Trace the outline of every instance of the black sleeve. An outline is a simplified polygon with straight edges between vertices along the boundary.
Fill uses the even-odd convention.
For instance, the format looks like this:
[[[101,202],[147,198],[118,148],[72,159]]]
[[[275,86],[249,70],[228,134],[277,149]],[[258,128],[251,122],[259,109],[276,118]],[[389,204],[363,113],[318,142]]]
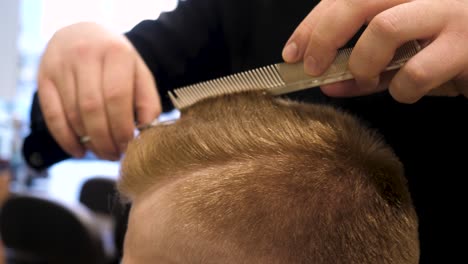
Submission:
[[[22,152],[24,160],[30,167],[39,171],[47,168],[54,164],[64,160],[70,158],[70,155],[63,151],[50,134],[45,123],[39,103],[37,92],[33,96],[33,101],[30,113],[30,134],[24,139],[22,147]]]
[[[181,1],[175,10],[161,15],[157,20],[147,20],[140,23],[130,31],[126,35],[152,72],[157,84],[164,111],[171,110],[172,106],[167,96],[167,91],[171,89],[218,76],[228,71],[229,60],[227,46],[223,29],[223,22],[225,18],[223,10],[222,1],[216,0],[191,0],[189,1]]]
[[[216,77],[225,73],[229,67],[227,47],[224,40],[225,36],[221,24],[222,13],[218,5],[224,1],[212,0],[191,0],[180,2],[178,7],[174,11],[163,13],[157,20],[147,20],[140,23],[131,30],[125,34],[142,57],[154,76],[157,84],[163,107],[163,111],[170,111],[173,107],[167,96],[167,91],[172,88],[207,79]],[[50,134],[44,122],[42,113],[35,93],[30,117],[31,123],[31,132],[24,140],[22,150],[24,159],[29,166],[37,170],[45,169],[54,164],[71,157],[63,151]]]

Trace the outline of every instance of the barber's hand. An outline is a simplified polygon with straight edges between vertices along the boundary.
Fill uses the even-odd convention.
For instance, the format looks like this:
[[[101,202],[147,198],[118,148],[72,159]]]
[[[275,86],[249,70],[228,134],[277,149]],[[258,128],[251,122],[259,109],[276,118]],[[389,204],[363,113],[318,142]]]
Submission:
[[[47,126],[54,138],[65,151],[76,157],[80,157],[84,155],[86,149],[90,149],[100,158],[111,160],[117,160],[125,149],[128,142],[134,137],[135,121],[141,124],[149,123],[161,113],[161,107],[153,76],[141,58],[128,40],[122,35],[113,33],[94,23],[79,23],[61,29],[50,40],[41,60],[38,77],[39,86],[38,90],[39,100]],[[83,144],[79,142],[79,137],[89,136],[90,141]]]
[[[452,79],[458,91],[468,97],[468,0],[462,0],[349,0],[322,0],[301,23],[287,42],[283,51],[283,57],[286,62],[296,62],[303,59],[306,72],[312,75],[320,75],[329,67],[336,55],[337,51],[367,22],[368,26],[356,44],[350,58],[349,67],[356,80],[321,87],[325,93],[332,96],[351,96],[368,94],[389,88],[389,92],[396,100],[406,103],[414,103],[435,88]],[[419,40],[425,47],[394,74],[380,74],[389,63],[398,47],[411,40]]]

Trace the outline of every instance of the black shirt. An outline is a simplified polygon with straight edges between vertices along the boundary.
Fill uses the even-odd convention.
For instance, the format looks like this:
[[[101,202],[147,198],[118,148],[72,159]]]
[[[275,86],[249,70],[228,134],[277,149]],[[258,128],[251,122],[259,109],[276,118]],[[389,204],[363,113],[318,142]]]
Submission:
[[[466,151],[468,147],[468,100],[463,97],[426,97],[411,105],[401,104],[393,100],[387,92],[367,96],[342,99],[326,97],[316,88],[288,95],[292,98],[303,101],[331,104],[353,114],[381,133],[403,162],[410,189],[420,219],[421,263],[452,263],[451,259],[463,259],[467,219],[463,216],[466,205],[464,178],[468,176]],[[282,62],[281,55],[282,48],[295,28],[318,2],[311,0],[278,1],[268,0],[190,0],[181,2],[176,10],[162,14],[158,20],[143,21],[126,34],[150,68],[155,77],[165,112],[173,107],[165,94],[169,89],[261,66]],[[57,145],[47,131],[36,103],[32,113],[32,133],[25,141],[23,150],[26,160],[35,168],[43,168],[68,157]],[[42,162],[35,164],[32,153],[42,157]],[[346,46],[352,46],[359,33]]]

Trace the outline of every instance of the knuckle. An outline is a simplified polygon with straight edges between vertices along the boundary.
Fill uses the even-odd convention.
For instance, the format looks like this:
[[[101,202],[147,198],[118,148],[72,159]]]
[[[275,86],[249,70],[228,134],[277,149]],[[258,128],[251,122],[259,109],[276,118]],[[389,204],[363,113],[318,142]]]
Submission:
[[[405,74],[410,87],[415,90],[420,91],[424,90],[426,88],[427,84],[430,80],[430,73],[423,67],[417,63],[411,63],[409,62],[405,68],[404,70],[406,74]]]
[[[58,123],[60,122],[62,117],[58,111],[51,111],[46,108],[44,108],[43,114],[46,121],[50,124],[54,123]]]
[[[66,65],[66,60],[61,56],[56,56],[56,54],[46,54],[49,56],[44,56],[42,59],[40,67],[42,71],[43,70],[48,73],[51,73],[63,71]]]
[[[56,52],[52,52],[46,51],[43,56],[40,60],[38,67],[38,76],[37,74],[38,83],[41,84],[44,79],[47,79],[52,77],[59,76],[67,69],[67,61],[63,58],[66,56],[60,56],[60,54]]]
[[[83,102],[80,102],[80,106],[81,110],[83,113],[92,114],[96,113],[101,109],[101,105],[98,100],[90,98],[86,98],[88,99],[83,100]]]
[[[67,118],[71,124],[76,125],[74,126],[79,126],[81,124],[81,120],[79,112],[76,110],[68,110],[66,116],[67,114]]]
[[[342,7],[352,11],[355,15],[362,17],[367,19],[375,15],[375,6],[377,1],[361,0],[340,0],[342,1],[337,1]]]
[[[310,35],[309,42],[309,46],[311,47],[315,47],[323,49],[327,48],[328,49],[332,48],[332,49],[336,48],[335,46],[336,44],[332,42],[328,36],[323,35],[316,31],[312,31]]]
[[[354,77],[358,79],[367,79],[374,78],[379,75],[382,69],[380,69],[374,65],[380,65],[376,62],[378,62],[379,56],[368,50],[364,50],[361,48],[356,48],[353,52],[349,61],[348,66],[349,70]]]
[[[353,8],[359,8],[364,6],[370,3],[369,2],[368,0],[345,0],[344,3],[347,6]]]
[[[105,101],[107,104],[112,103],[120,103],[126,99],[129,100],[131,100],[132,99],[128,97],[124,91],[124,90],[126,87],[122,87],[124,89],[120,89],[116,88],[119,87],[119,84],[113,84],[105,90],[104,97]]]
[[[392,36],[396,36],[401,30],[398,22],[400,18],[396,17],[393,13],[384,13],[386,12],[379,14],[373,19],[369,25],[369,30],[373,33],[377,35]]]
[[[307,19],[305,19],[300,25],[300,26],[297,33],[301,34],[303,36],[307,36],[307,34],[315,32],[313,30],[313,29],[311,21]]]
[[[113,38],[113,39],[108,39],[105,45],[106,47],[106,49],[111,55],[118,54],[126,53],[130,53],[130,49],[128,45],[124,42],[122,40]]]
[[[348,68],[349,66],[349,70],[354,77],[354,78],[359,79],[368,79],[372,77],[368,69],[363,69],[365,68],[361,67],[361,64],[354,63],[350,62]],[[369,64],[367,65],[371,65],[373,64]]]
[[[78,40],[71,48],[71,52],[78,58],[82,58],[92,56],[90,55],[94,52],[94,48],[92,44],[92,43],[84,39],[80,39],[82,40]]]

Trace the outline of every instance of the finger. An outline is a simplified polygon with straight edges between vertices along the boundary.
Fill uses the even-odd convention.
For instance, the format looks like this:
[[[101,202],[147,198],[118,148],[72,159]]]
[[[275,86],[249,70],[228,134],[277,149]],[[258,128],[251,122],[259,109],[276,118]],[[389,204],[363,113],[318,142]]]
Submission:
[[[71,67],[63,66],[63,74],[61,74],[61,78],[59,78],[58,83],[61,87],[57,87],[64,109],[66,118],[68,123],[74,131],[78,136],[84,136],[85,132],[78,107],[76,85],[74,76],[73,71]]]
[[[452,84],[453,84],[456,86],[459,93],[467,98],[468,98],[468,86],[465,84],[468,83],[468,78],[466,77],[466,73],[464,74],[462,73],[461,75],[456,77],[456,79],[452,80]]]
[[[305,46],[309,37],[310,32],[312,32],[317,22],[325,11],[335,0],[322,0],[306,17],[299,25],[295,30],[287,42],[282,52],[282,56],[285,61],[289,63],[293,63],[299,61],[302,57],[305,50],[304,48],[300,49],[298,48]]]
[[[101,90],[102,81],[101,77],[102,67],[102,58],[97,57],[87,46],[79,47],[76,53],[79,57],[74,59],[75,63],[74,72],[77,85],[78,103],[82,120],[87,136],[90,136],[91,140],[88,145],[98,157],[110,160],[117,160],[119,157],[119,152],[112,140],[103,99],[103,94]]]
[[[465,63],[468,59],[465,43],[457,40],[457,36],[453,37],[448,33],[442,35],[408,61],[396,75],[390,84],[389,90],[391,95],[399,102],[408,103],[413,103],[417,101],[431,90],[437,87],[458,75],[465,66]],[[447,54],[459,54],[456,56],[447,56]]]
[[[329,67],[336,55],[337,50],[346,44],[361,27],[366,22],[366,18],[374,16],[384,10],[407,0],[393,0],[391,1],[385,0],[363,1],[349,0],[340,0],[333,3],[324,13],[309,36],[307,46],[299,48],[305,48],[304,59],[305,70],[308,74],[315,75],[320,75]]]
[[[86,150],[78,143],[77,137],[70,125],[67,122],[60,96],[53,82],[48,79],[39,77],[39,87],[38,91],[39,101],[47,127],[52,136],[64,151],[75,157],[82,157]]]
[[[133,138],[135,126],[133,107],[133,88],[135,72],[135,63],[132,57],[133,53],[126,47],[120,45],[116,45],[109,50],[104,59],[103,82],[103,92],[107,116],[114,145],[118,146],[120,153],[126,149],[127,142]]]
[[[359,86],[354,79],[336,83],[325,85],[321,87],[322,92],[327,95],[333,97],[348,97],[369,95],[370,94],[383,91],[387,89],[390,82],[396,73],[396,69],[392,71],[388,71],[381,74],[379,78],[379,83],[376,88],[371,89],[367,90]]]
[[[162,110],[160,100],[155,82],[151,73],[141,58],[138,58],[136,63],[135,84],[135,103],[134,101],[135,108],[138,124],[147,124],[151,122],[160,115]]]
[[[379,75],[390,62],[394,55],[397,48],[409,41],[419,39],[432,37],[441,31],[444,24],[445,16],[435,9],[433,3],[416,1],[410,3],[402,4],[382,12],[376,16],[370,23],[356,44],[350,57],[349,68],[357,83],[363,91],[370,91],[377,87]],[[430,17],[426,16],[430,13]]]

